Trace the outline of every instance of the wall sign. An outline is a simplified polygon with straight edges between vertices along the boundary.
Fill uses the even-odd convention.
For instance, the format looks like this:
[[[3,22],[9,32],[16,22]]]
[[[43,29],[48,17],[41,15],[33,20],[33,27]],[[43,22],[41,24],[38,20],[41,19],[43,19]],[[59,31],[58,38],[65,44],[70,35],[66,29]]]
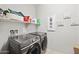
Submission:
[[[71,19],[71,17],[67,16],[65,16],[64,19]]]
[[[63,27],[64,25],[63,24],[59,24],[58,27]]]
[[[58,28],[59,27],[64,27],[64,22],[65,21],[61,20],[56,22]]]
[[[54,31],[55,29],[55,16],[53,17],[49,17],[48,22],[48,31]]]
[[[72,24],[69,26],[79,26],[79,24]]]

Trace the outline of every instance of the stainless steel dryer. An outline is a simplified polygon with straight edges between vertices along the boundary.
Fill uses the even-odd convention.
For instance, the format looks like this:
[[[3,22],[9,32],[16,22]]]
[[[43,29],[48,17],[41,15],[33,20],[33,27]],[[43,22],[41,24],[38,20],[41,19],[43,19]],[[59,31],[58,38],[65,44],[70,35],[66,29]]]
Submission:
[[[34,32],[29,34],[35,35],[40,37],[41,47],[41,53],[45,53],[47,48],[47,33],[43,32]]]
[[[21,35],[13,36],[9,37],[9,53],[12,54],[40,54],[41,53],[41,49],[40,38],[39,36],[28,34],[24,34],[26,35]]]

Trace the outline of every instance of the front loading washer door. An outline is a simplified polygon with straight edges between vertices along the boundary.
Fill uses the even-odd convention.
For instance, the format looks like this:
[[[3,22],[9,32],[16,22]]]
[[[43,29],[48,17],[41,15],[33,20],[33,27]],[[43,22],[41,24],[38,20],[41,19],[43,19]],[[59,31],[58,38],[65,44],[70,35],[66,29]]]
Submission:
[[[29,50],[27,54],[41,54],[41,49],[39,44],[37,43],[35,43]]]

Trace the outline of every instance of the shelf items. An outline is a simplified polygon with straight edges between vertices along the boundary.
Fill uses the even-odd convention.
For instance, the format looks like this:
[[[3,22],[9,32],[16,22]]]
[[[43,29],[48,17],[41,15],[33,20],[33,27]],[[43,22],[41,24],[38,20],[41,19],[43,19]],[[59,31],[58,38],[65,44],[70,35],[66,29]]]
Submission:
[[[24,13],[16,11],[9,9],[4,10],[0,8],[0,22],[16,22],[28,24],[34,24],[38,26],[40,26],[40,19],[33,18],[30,16],[26,16],[22,14]]]
[[[15,22],[28,24],[34,24],[38,26],[40,26],[40,19],[33,18],[33,19],[29,16],[25,16],[23,17],[12,14],[8,14],[5,16],[1,16],[0,18],[0,22]]]

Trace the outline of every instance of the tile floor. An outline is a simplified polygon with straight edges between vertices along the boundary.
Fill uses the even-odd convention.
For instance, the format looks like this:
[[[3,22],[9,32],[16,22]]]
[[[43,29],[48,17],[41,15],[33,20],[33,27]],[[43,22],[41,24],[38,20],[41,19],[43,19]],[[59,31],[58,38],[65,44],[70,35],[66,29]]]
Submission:
[[[46,54],[64,54],[61,52],[49,49],[47,49]]]

